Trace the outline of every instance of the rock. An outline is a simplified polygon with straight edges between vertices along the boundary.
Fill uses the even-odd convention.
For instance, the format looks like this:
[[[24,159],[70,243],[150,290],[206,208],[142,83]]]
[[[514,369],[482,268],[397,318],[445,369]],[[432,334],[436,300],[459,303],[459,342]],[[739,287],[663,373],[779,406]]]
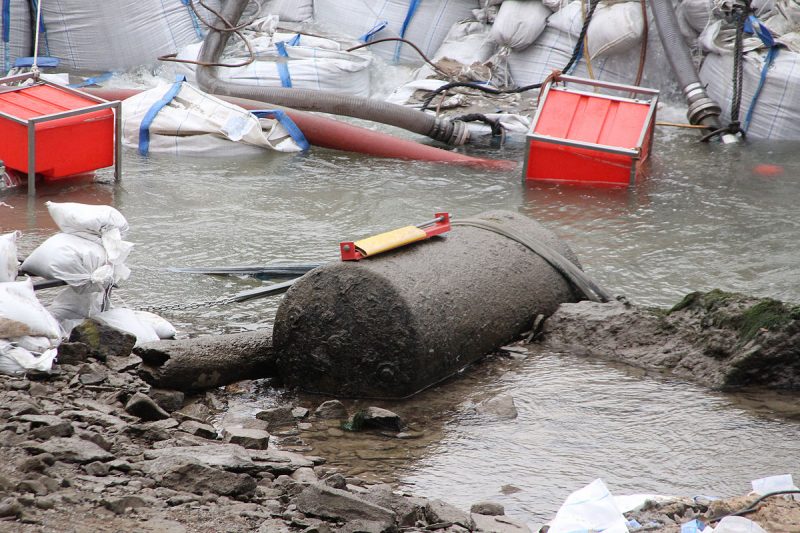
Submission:
[[[287,406],[283,406],[258,412],[255,417],[260,420],[267,421],[269,429],[276,427],[295,423],[295,418],[292,413],[292,408]]]
[[[518,414],[513,397],[507,394],[502,394],[479,403],[476,407],[477,413],[484,415],[488,415],[501,420],[511,420],[517,418]]]
[[[151,389],[148,394],[159,406],[167,412],[171,413],[182,408],[185,397],[185,394],[181,391],[162,389]]]
[[[324,479],[324,483],[329,486],[333,488],[344,490],[347,485],[347,481],[345,477],[340,473],[334,473]]]
[[[123,357],[115,356],[109,356],[106,361],[106,364],[113,372],[120,373],[135,369],[142,363],[142,359],[136,355],[131,354]]]
[[[78,436],[82,439],[92,442],[107,451],[110,451],[114,443],[101,434],[93,431],[80,431]]]
[[[404,425],[400,417],[395,413],[382,408],[371,406],[364,410],[357,412],[353,417],[351,424],[353,430],[368,429],[379,429],[400,432]]]
[[[382,527],[381,531],[394,527],[395,523],[395,513],[390,510],[371,503],[348,492],[319,484],[307,485],[297,497],[295,501],[298,510],[305,514],[330,519],[339,520],[347,522],[358,521],[376,522]]]
[[[201,422],[207,422],[210,418],[210,411],[208,407],[203,404],[198,402],[194,402],[184,406],[178,411],[173,412],[173,416],[177,419],[181,421],[188,419],[195,420]]]
[[[106,380],[107,376],[105,372],[92,371],[88,371],[84,372],[79,371],[77,378],[79,383],[83,385],[98,385]]]
[[[116,514],[124,514],[127,509],[132,509],[151,506],[153,502],[150,498],[146,499],[140,496],[133,495],[129,495],[121,498],[110,498],[101,500],[102,505]]]
[[[205,492],[234,497],[252,494],[257,486],[256,480],[247,474],[230,472],[207,466],[198,462],[186,464],[172,468],[163,475],[160,484],[165,487],[201,494]]]
[[[88,359],[90,351],[88,345],[78,342],[63,342],[58,347],[58,355],[57,360],[60,365],[77,365],[86,362]]]
[[[337,529],[337,533],[383,533],[387,532],[385,523],[373,521],[359,520],[355,520],[347,523]]]
[[[19,517],[23,511],[23,507],[16,498],[9,497],[4,499],[0,503],[0,518],[13,517]]]
[[[85,344],[88,348],[90,355],[104,361],[110,356],[126,357],[130,355],[136,341],[136,337],[130,334],[98,322],[92,319],[87,319],[72,330],[68,342],[77,342]]]
[[[170,418],[169,414],[160,407],[149,397],[141,393],[135,393],[129,400],[125,406],[125,411],[146,421],[155,421]]]
[[[471,506],[470,513],[475,514],[498,516],[505,514],[504,506],[499,503],[491,501],[482,501],[476,503]]]
[[[44,383],[36,382],[32,382],[29,387],[28,392],[30,396],[42,398],[43,397],[50,397],[54,391]]]
[[[155,473],[168,470],[172,466],[194,462],[208,466],[236,472],[243,472],[256,471],[257,467],[243,447],[233,444],[209,444],[201,446],[184,446],[145,450],[144,457],[147,461],[142,465],[148,469],[144,471]]]
[[[391,510],[396,514],[399,527],[412,527],[418,522],[425,520],[425,508],[428,503],[427,499],[415,497],[411,497],[395,494],[391,485],[385,484],[379,484],[371,487],[361,496],[372,503]]]
[[[308,467],[303,467],[296,470],[290,477],[296,481],[300,483],[316,483],[319,481],[316,474],[312,468]]]
[[[22,481],[18,483],[16,488],[18,492],[29,492],[34,494],[38,496],[44,496],[49,492],[46,486],[38,480],[28,479]]]
[[[344,405],[339,400],[330,400],[323,403],[317,407],[314,413],[315,417],[322,419],[346,419],[349,415]]]
[[[192,420],[187,420],[179,424],[178,428],[179,430],[206,439],[217,439],[217,430],[212,426]]]
[[[106,463],[97,461],[84,465],[84,469],[87,474],[92,476],[103,477],[108,475],[110,470],[110,466]]]
[[[425,516],[429,524],[444,523],[450,523],[459,525],[469,530],[475,530],[475,523],[469,514],[464,512],[457,508],[441,500],[432,500],[425,506]]]
[[[530,533],[530,529],[523,523],[504,516],[492,516],[484,514],[473,513],[471,516],[475,523],[476,527],[475,531],[479,532],[494,533]]]
[[[303,419],[307,417],[309,412],[310,411],[306,408],[302,407],[296,407],[291,410],[291,412],[292,416],[297,419]]]
[[[35,439],[42,440],[46,440],[55,437],[71,437],[74,433],[74,429],[72,423],[65,421],[61,421],[60,423],[53,425],[43,426],[31,431],[30,436]]]
[[[26,458],[18,463],[18,469],[23,472],[34,472],[43,473],[48,467],[53,465],[55,461],[54,455],[47,453],[43,453],[41,454]]]
[[[270,435],[265,431],[257,429],[235,428],[226,428],[223,433],[223,439],[227,442],[239,445],[249,449],[264,450],[268,448]]]
[[[20,445],[28,451],[32,453],[49,453],[57,460],[70,463],[88,463],[96,461],[108,461],[114,459],[113,455],[95,444],[75,437],[67,438],[56,437],[41,443],[30,441],[24,442]]]

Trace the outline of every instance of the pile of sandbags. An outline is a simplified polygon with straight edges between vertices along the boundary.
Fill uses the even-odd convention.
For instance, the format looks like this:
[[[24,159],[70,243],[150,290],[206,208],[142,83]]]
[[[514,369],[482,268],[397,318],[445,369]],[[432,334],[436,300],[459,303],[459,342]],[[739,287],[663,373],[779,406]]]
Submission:
[[[2,0],[0,11],[0,77],[12,68],[16,59],[22,57],[28,57],[32,55],[32,46],[33,42],[31,14],[28,0]]]
[[[472,11],[481,8],[479,0],[380,0],[376,1],[364,0],[356,0],[345,2],[338,0],[314,0],[314,21],[322,27],[336,33],[361,40],[365,42],[390,37],[401,37],[414,43],[429,57],[433,56],[455,23],[472,17]],[[398,42],[379,43],[370,47],[371,51],[387,60],[420,65],[423,60],[412,47]]]
[[[150,323],[149,317],[144,321],[132,310],[111,308],[110,297],[112,288],[129,278],[130,272],[125,263],[133,245],[123,239],[129,228],[127,221],[121,213],[111,206],[47,202],[47,207],[51,217],[61,231],[49,238],[32,252],[21,265],[20,269],[29,274],[45,278],[64,281],[68,286],[59,293],[48,307],[49,311],[58,322],[66,337],[72,328],[87,318],[91,318],[135,335],[138,343],[157,340],[161,337]]]

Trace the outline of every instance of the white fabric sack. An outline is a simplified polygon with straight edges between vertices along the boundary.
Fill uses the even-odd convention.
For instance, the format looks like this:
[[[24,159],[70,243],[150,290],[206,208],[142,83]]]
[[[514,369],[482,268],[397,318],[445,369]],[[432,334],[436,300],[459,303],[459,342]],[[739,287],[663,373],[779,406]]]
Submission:
[[[0,338],[13,338],[27,336],[42,336],[57,340],[62,335],[57,322],[36,298],[31,279],[18,282],[6,282],[0,283]]]
[[[33,24],[31,20],[31,12],[28,0],[10,0],[8,13],[0,8],[0,28],[8,28],[8,43],[3,38],[0,30],[0,77],[13,67],[14,61],[18,58],[32,56],[32,32]]]
[[[287,152],[295,152],[301,150],[281,124],[272,120],[261,121],[245,109],[207,94],[187,83],[183,83],[174,98],[158,112],[150,126],[149,153],[167,153],[175,155],[193,154],[206,156],[233,155],[261,152],[265,149]],[[140,140],[140,127],[147,113],[171,88],[172,84],[164,84],[127,99],[123,102],[123,143],[130,147],[138,147]]]
[[[403,25],[407,17],[410,4],[409,0],[377,0],[346,2],[339,0],[314,0],[314,21],[327,29],[357,39],[369,32],[385,21],[386,27],[374,34],[373,40],[389,37],[400,37]],[[470,18],[472,10],[481,7],[478,0],[421,0],[416,10],[411,17],[403,37],[414,43],[429,57],[433,55],[443,41],[449,30],[456,22]],[[388,42],[369,47],[371,51],[387,60],[393,60],[399,43]],[[417,52],[407,45],[400,45],[399,62],[420,65],[423,61]]]
[[[569,4],[570,0],[543,0],[543,4],[554,12],[558,11],[565,7]]]
[[[56,347],[58,340],[55,340],[40,336],[24,336],[7,339],[16,346],[23,348],[34,354],[41,354],[52,348]]]
[[[133,310],[122,308],[115,308],[92,316],[93,319],[106,325],[134,335],[137,339],[136,344],[137,346],[143,343],[157,341],[161,339],[150,324],[142,322]]]
[[[0,282],[5,282],[16,281],[18,265],[16,240],[22,235],[17,230],[0,236]]]
[[[200,41],[204,33],[199,22],[189,6],[183,4],[181,0],[106,0],[99,2],[88,2],[84,0],[43,0],[42,5],[42,19],[45,31],[41,38],[40,54],[59,58],[62,66],[70,69],[95,71],[122,70],[141,65],[155,64],[159,56],[175,52],[188,43]]]
[[[601,531],[605,533],[628,533],[627,520],[617,507],[611,494],[601,479],[597,479],[588,485],[570,494],[559,509],[554,519],[550,524],[549,533],[574,533],[580,531]]]
[[[12,344],[7,341],[0,339],[0,374],[15,375],[23,374],[29,370],[34,370],[44,372],[50,372],[54,360],[57,355],[57,349],[50,349],[38,356],[23,348]]]
[[[99,291],[113,284],[128,279],[130,271],[124,264],[127,254],[118,257],[116,263],[109,262],[109,257],[103,245],[70,234],[58,233],[48,239],[33,251],[22,264],[21,269],[31,274],[49,279],[56,279],[64,281],[78,290]]]
[[[105,295],[103,291],[95,292],[79,292],[71,287],[67,287],[59,292],[47,308],[54,318],[63,324],[65,320],[82,320],[103,311],[102,307],[104,301]]]
[[[134,313],[139,320],[143,323],[151,326],[160,339],[173,339],[177,334],[177,330],[169,321],[158,315],[150,312],[134,310]]]
[[[800,55],[786,50],[780,50],[767,72],[766,81],[753,110],[752,119],[747,130],[748,139],[800,141]],[[733,65],[733,55],[707,54],[699,73],[702,83],[707,84],[708,95],[722,106],[721,120],[723,124],[730,120],[730,106],[732,94],[731,76]],[[742,92],[740,120],[744,119],[749,108],[760,78],[766,54],[757,50],[744,54]]]
[[[289,42],[295,35],[277,33],[274,39],[267,36],[261,36],[253,40],[254,47],[258,60],[243,67],[219,69],[218,77],[225,82],[248,85],[272,87],[283,87],[284,83],[279,65],[284,65],[292,88],[313,89],[366,97],[370,96],[371,90],[370,72],[369,68],[372,63],[372,57],[363,51],[351,52],[340,51],[340,46],[336,41],[302,35],[298,41],[298,45],[283,44],[288,57],[279,57],[275,44],[284,38]],[[202,43],[184,47],[177,58],[196,60]],[[196,79],[195,67],[190,67],[186,73],[187,79],[191,82]]]
[[[553,12],[538,0],[506,0],[501,6],[491,30],[491,37],[498,45],[512,49],[523,49],[531,45],[539,36],[547,25],[547,19]]]
[[[688,39],[695,39],[705,29],[712,17],[713,0],[683,0],[676,6],[676,15],[681,33]]]
[[[641,7],[638,2],[626,2],[610,5],[600,4],[596,9],[586,33],[590,58],[594,59],[622,53],[635,47],[641,42],[644,26],[644,20],[642,16]],[[553,14],[548,20],[548,25],[568,33],[576,38],[580,33],[583,23],[582,3],[578,0],[573,0],[570,4],[558,12]]]
[[[125,236],[129,229],[128,223],[124,216],[116,209],[107,205],[94,205],[68,202],[62,203],[47,201],[45,204],[51,217],[62,232],[97,241],[107,232],[114,229],[118,230],[121,236]]]
[[[454,24],[445,40],[431,59],[435,63],[444,59],[452,60],[464,65],[464,70],[475,63],[483,63],[489,59],[494,52],[496,46],[494,42],[489,36],[490,27],[483,23],[475,21],[465,21]],[[413,75],[418,80],[436,74],[429,64],[425,64]]]
[[[262,0],[261,4],[262,8],[257,16],[277,15],[281,21],[288,22],[305,22],[313,19],[313,0]],[[196,7],[206,21],[213,23],[214,19],[214,15],[204,9],[195,1]],[[221,0],[206,0],[206,4],[213,9],[217,11],[221,10]],[[251,12],[251,6],[248,6],[241,19],[243,21],[249,20],[253,15]]]

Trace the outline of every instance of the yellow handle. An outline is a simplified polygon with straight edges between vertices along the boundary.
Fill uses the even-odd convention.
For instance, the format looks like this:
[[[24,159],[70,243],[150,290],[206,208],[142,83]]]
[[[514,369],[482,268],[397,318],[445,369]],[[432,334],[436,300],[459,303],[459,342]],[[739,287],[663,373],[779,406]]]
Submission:
[[[410,243],[426,239],[427,235],[425,231],[415,226],[408,226],[393,230],[357,241],[353,244],[360,250],[363,256],[369,256],[377,254],[403,246]]]

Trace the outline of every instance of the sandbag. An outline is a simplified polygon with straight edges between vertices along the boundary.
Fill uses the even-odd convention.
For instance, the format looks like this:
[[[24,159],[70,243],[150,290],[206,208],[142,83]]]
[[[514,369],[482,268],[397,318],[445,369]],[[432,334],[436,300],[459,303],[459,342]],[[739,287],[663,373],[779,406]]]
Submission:
[[[9,71],[17,58],[32,56],[33,40],[31,13],[28,0],[0,0],[0,76]]]
[[[126,99],[123,103],[123,145],[139,149],[140,153],[169,153],[175,155],[189,154],[211,156],[223,154],[227,156],[273,150],[284,152],[294,152],[302,150],[300,146],[277,120],[266,119],[261,121],[247,110],[209,95],[189,84],[179,82],[173,85],[164,84]],[[162,105],[153,118],[152,110]],[[141,126],[146,120],[150,121],[148,127]],[[146,136],[141,135],[143,130],[147,132]],[[167,103],[162,102],[172,96]]]
[[[99,241],[103,234],[114,229],[118,230],[121,236],[125,236],[129,229],[128,223],[124,216],[116,209],[107,205],[94,205],[69,202],[59,203],[48,201],[45,204],[51,217],[62,232],[75,235],[85,239]]]
[[[261,0],[261,9],[256,16],[277,15],[282,22],[305,22],[313,19],[314,7],[313,0]],[[206,4],[216,11],[220,11],[221,5],[221,0],[206,0]],[[201,6],[196,5],[204,19],[209,22],[213,22],[213,14],[207,12]],[[249,5],[242,20],[247,20],[253,16],[249,13],[250,7]]]
[[[389,37],[402,37],[412,42],[430,57],[435,53],[454,23],[470,18],[472,10],[480,7],[478,0],[421,0],[417,3],[406,0],[362,0],[347,2],[340,0],[314,0],[314,18],[315,22],[332,31],[355,38],[371,34],[374,40]],[[371,46],[370,50],[385,59],[419,65],[424,61],[412,47],[398,43],[389,42]]]
[[[772,66],[768,69],[765,83],[753,110],[752,119],[747,129],[747,136],[751,139],[774,140],[800,140],[800,55],[786,50],[780,50],[774,60]],[[732,92],[731,75],[733,67],[733,55],[708,54],[705,58],[699,73],[701,81],[706,84],[709,97],[720,104],[722,111],[721,121],[726,124],[730,119],[730,109]],[[742,92],[740,120],[744,120],[749,109],[762,72],[765,53],[760,51],[754,51],[744,54]]]
[[[688,39],[695,39],[705,28],[708,24],[712,16],[713,0],[682,0],[676,8],[676,16],[682,35]]]
[[[218,78],[226,82],[248,85],[313,89],[366,97],[370,96],[371,90],[370,74],[371,56],[362,51],[353,53],[340,50],[339,44],[332,40],[295,34],[279,34],[273,39],[261,37],[252,40],[258,60],[243,67],[218,69]],[[178,55],[179,59],[197,60],[202,43],[196,43],[183,48]],[[191,83],[196,79],[195,66],[186,64],[179,71],[184,74]],[[281,43],[279,53],[276,43]]]
[[[30,274],[48,279],[62,280],[78,290],[96,292],[129,278],[130,270],[123,264],[127,256],[118,256],[118,262],[111,263],[104,247],[100,244],[67,233],[58,233],[48,239],[33,251],[21,265],[21,269]]]
[[[600,4],[595,10],[586,34],[590,59],[594,59],[622,53],[635,47],[641,42],[644,26],[644,21],[639,2],[624,2],[611,5]],[[548,20],[548,25],[565,32],[577,38],[583,25],[583,9],[579,0],[573,0],[570,4],[551,16]]]
[[[0,236],[0,282],[5,282],[16,281],[18,265],[16,240],[22,235],[17,230]]]
[[[65,331],[69,331],[73,328],[65,326],[65,321],[80,323],[85,319],[95,314],[102,312],[105,299],[105,295],[104,291],[98,291],[92,292],[86,291],[80,292],[71,287],[66,287],[59,292],[47,307],[52,316],[59,322]]]
[[[41,354],[54,347],[59,341],[40,336],[21,336],[23,337],[10,338],[8,341],[34,354]]]
[[[134,311],[126,308],[115,308],[92,316],[91,318],[106,325],[134,335],[137,339],[136,346],[146,342],[151,342],[160,340],[159,336],[149,324],[145,323],[139,319]]]
[[[122,70],[141,65],[155,64],[158,56],[176,52],[184,45],[201,40],[205,34],[201,25],[188,4],[180,0],[104,0],[100,2],[88,2],[84,0],[43,0],[42,5],[42,18],[44,29],[40,53],[60,59],[62,67],[77,70],[101,71],[106,70]]]
[[[160,339],[173,339],[177,334],[177,330],[171,323],[159,315],[146,311],[134,310],[135,316],[143,323],[148,325],[153,328],[153,329]]]
[[[491,29],[491,37],[499,46],[514,49],[523,49],[531,45],[539,36],[547,25],[547,19],[553,12],[538,0],[506,0],[501,6],[497,16]]]
[[[496,45],[489,35],[490,26],[479,21],[462,21],[453,25],[444,41],[431,59],[435,63],[442,61],[454,61],[462,65],[461,75],[468,75],[467,71],[471,65],[477,63],[481,64],[490,59],[495,49]],[[426,64],[417,70],[414,76],[417,80],[423,79],[436,74],[430,65]]]
[[[0,374],[13,375],[20,375],[32,370],[43,372],[49,372],[57,353],[57,349],[50,349],[37,356],[24,348],[0,339]]]
[[[0,283],[0,338],[13,338],[27,336],[42,336],[57,340],[61,334],[58,323],[42,305],[37,299],[35,295],[32,283],[29,279],[21,282],[6,282]]]

